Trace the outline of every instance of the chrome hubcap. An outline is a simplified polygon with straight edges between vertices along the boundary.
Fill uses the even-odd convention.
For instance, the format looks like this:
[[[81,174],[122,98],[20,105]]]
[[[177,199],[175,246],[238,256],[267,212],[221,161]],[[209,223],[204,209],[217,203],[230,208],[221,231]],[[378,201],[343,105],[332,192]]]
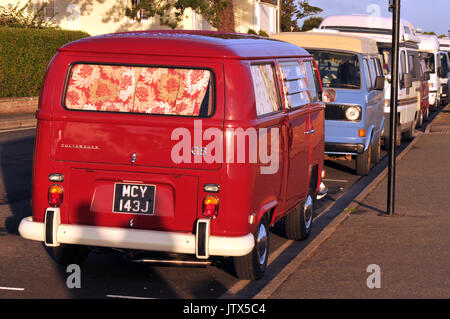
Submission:
[[[305,204],[304,211],[305,209],[305,223],[306,229],[309,229],[311,227],[313,212],[313,200],[311,196],[311,195],[308,194]]]
[[[264,225],[262,224],[261,224],[258,230],[258,232],[256,240],[256,248],[260,265],[264,264],[267,257],[267,249],[268,245],[267,240],[268,240],[267,231]]]

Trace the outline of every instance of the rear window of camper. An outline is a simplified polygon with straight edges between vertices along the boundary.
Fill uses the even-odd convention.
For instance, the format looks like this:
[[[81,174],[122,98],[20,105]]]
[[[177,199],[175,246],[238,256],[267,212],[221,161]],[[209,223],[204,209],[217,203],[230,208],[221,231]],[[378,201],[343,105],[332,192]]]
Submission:
[[[142,66],[112,65],[86,64],[74,64],[70,69],[64,97],[64,105],[68,110],[107,112],[115,112],[149,114],[159,114],[181,116],[204,117],[210,116],[213,112],[213,75],[211,71],[204,69],[174,68],[166,67]]]
[[[322,80],[323,87],[328,88],[359,89],[361,88],[360,69],[360,65],[358,57],[356,54],[318,50],[308,50],[318,62],[319,70]]]

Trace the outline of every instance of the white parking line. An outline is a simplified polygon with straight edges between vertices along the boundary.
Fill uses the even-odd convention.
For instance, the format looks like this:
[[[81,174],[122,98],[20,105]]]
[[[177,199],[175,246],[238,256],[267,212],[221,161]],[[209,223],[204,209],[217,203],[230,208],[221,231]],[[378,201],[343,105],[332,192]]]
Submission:
[[[331,179],[323,179],[323,181],[336,182],[342,182],[347,183],[348,181],[349,180],[345,180]]]
[[[112,298],[129,299],[143,300],[148,299],[158,299],[156,298],[142,297],[130,296],[114,295],[108,295],[110,294],[106,295],[106,297]]]
[[[5,290],[20,291],[24,291],[25,289],[26,288],[22,288],[8,287],[0,287],[0,290]]]

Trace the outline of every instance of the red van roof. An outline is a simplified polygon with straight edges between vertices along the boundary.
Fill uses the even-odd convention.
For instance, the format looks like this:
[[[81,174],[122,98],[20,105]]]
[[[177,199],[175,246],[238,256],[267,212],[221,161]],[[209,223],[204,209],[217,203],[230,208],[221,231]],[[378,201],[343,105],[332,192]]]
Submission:
[[[311,55],[307,51],[292,44],[269,38],[251,35],[234,33],[226,33],[214,31],[159,30],[157,31],[143,31],[116,33],[97,36],[81,39],[67,44],[59,49],[59,51],[68,51],[131,54],[141,54],[201,57],[205,58],[209,57],[214,58],[231,58],[236,59]]]

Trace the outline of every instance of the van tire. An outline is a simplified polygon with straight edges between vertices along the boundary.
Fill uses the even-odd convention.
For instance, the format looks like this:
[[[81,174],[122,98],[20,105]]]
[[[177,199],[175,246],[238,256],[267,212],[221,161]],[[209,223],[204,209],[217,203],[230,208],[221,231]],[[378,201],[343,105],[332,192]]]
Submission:
[[[54,247],[46,247],[48,250],[50,255],[54,261],[61,265],[66,266],[72,264],[82,265],[87,259],[89,255],[89,250],[86,246],[75,245],[61,244],[60,246]]]
[[[397,127],[397,133],[395,137],[396,146],[399,147],[401,146],[402,136],[402,134],[400,128],[400,124],[398,124]],[[384,146],[383,146],[386,151],[389,151],[390,147],[390,143],[389,136],[386,136],[384,139]]]
[[[371,153],[371,163],[374,164],[378,163],[380,161],[381,157],[381,136],[379,136],[377,140],[374,144],[371,145],[372,148]]]
[[[284,219],[284,227],[285,233],[287,238],[293,240],[303,240],[309,237],[311,232],[313,215],[314,209],[314,201],[315,195],[310,187],[306,198],[303,202],[292,210],[287,215]]]
[[[426,109],[426,110],[423,116],[423,118],[424,122],[428,122],[429,120],[430,107],[429,107],[427,108]]]
[[[266,216],[263,216],[255,231],[254,235],[255,245],[252,251],[248,255],[234,257],[234,266],[236,275],[239,279],[250,280],[257,280],[262,278],[267,267],[267,263],[269,255],[269,231],[268,222]]]
[[[366,151],[365,150],[362,154],[358,154],[356,157],[356,174],[360,176],[365,176],[369,174],[371,165],[371,151],[372,147],[370,144],[369,146]]]
[[[413,121],[410,126],[408,130],[403,133],[405,140],[412,140],[414,138],[414,134],[416,125],[416,121]]]
[[[419,117],[415,126],[415,128],[421,128],[423,126],[424,118],[423,110],[420,110],[419,113]]]

